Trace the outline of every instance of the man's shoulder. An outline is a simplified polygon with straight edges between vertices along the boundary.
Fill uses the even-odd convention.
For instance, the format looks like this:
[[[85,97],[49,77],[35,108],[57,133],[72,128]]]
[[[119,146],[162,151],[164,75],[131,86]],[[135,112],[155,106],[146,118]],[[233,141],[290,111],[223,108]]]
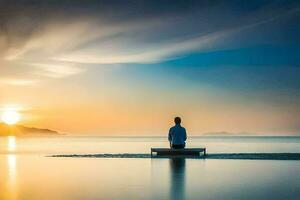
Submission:
[[[185,128],[184,127],[175,125],[176,126],[171,127],[170,130],[177,129],[181,129],[185,130]]]

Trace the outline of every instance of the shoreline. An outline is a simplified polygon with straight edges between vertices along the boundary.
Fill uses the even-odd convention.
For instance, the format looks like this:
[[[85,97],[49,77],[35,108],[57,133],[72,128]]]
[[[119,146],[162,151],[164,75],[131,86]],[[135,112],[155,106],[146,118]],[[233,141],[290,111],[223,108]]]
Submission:
[[[157,156],[151,157],[151,154],[135,154],[126,153],[122,154],[71,154],[51,155],[46,157],[50,157],[75,158],[151,158],[155,159],[159,158],[178,158],[199,159],[224,159],[245,160],[300,160],[300,153],[224,153],[208,154],[205,156],[201,156],[197,157],[193,156]]]

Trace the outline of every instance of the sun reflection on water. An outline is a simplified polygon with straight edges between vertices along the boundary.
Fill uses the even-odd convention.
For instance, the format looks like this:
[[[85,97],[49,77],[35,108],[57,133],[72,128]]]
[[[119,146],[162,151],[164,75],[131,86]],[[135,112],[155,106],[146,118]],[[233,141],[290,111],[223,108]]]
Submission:
[[[17,161],[16,160],[16,156],[11,154],[9,155],[7,155],[7,161],[9,180],[14,180],[16,175],[16,165]],[[11,182],[13,181],[8,181]]]
[[[16,138],[13,136],[9,136],[7,139],[7,149],[9,153],[7,156],[7,170],[8,168],[7,175],[7,184],[8,190],[7,197],[12,200],[17,199],[17,158],[14,152],[16,149]]]
[[[14,136],[8,136],[7,147],[8,152],[12,153],[13,152],[16,150],[16,137]]]

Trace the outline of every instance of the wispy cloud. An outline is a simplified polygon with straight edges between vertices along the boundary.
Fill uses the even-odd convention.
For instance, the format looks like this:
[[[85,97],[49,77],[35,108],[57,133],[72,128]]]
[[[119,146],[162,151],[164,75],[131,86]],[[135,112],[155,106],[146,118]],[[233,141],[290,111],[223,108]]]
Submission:
[[[86,71],[82,68],[76,67],[74,65],[70,64],[53,64],[35,63],[30,64],[38,69],[36,72],[37,74],[52,78],[61,78],[81,73],[81,72]]]
[[[160,43],[153,43],[149,44],[142,43],[140,44],[128,37],[115,38],[111,35],[105,39],[109,39],[109,41],[104,41],[99,38],[92,43],[81,48],[76,48],[68,50],[56,56],[52,57],[53,60],[81,63],[104,64],[129,63],[144,63],[159,62],[163,60],[173,58],[179,55],[193,51],[204,51],[209,49],[220,43],[224,43],[224,40],[229,37],[233,37],[237,34],[253,29],[258,26],[274,21],[274,20],[282,18],[299,11],[299,9],[295,9],[286,13],[280,13],[275,16],[272,16],[260,19],[253,19],[250,23],[246,24],[214,31],[206,34],[201,33],[197,36],[186,38],[178,37],[180,38],[173,38],[169,41]],[[160,26],[165,26],[166,24],[162,22],[154,25],[159,25],[158,30],[164,29]],[[132,29],[128,31],[137,31]],[[144,26],[149,27],[146,23]],[[87,34],[86,38],[90,38]]]
[[[9,78],[2,78],[4,79],[0,79],[0,84],[10,85],[15,86],[23,86],[34,85],[39,82],[36,80],[23,79]]]

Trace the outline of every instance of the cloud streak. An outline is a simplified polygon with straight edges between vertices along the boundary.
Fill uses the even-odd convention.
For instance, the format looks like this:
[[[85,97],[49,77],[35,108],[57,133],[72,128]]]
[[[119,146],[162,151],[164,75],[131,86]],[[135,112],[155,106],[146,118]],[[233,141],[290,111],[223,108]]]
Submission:
[[[27,86],[34,85],[39,82],[36,80],[19,79],[13,78],[2,78],[4,79],[0,79],[0,84],[15,86]]]
[[[83,68],[75,67],[71,64],[51,64],[35,63],[30,64],[38,69],[37,74],[52,78],[63,78],[68,76],[75,75],[81,73],[85,71]]]

